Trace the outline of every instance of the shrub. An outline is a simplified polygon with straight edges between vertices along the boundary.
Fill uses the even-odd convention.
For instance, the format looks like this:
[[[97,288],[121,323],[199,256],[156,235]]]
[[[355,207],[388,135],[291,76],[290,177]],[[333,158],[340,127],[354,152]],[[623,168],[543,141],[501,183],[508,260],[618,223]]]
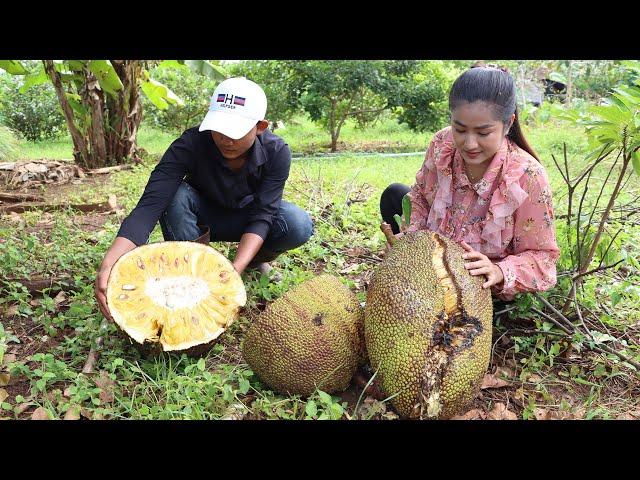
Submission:
[[[202,121],[208,109],[211,96],[218,83],[185,67],[180,69],[166,68],[157,68],[151,72],[151,77],[167,86],[171,90],[184,102],[184,106],[170,105],[166,110],[161,110],[155,107],[146,97],[141,97],[144,110],[145,122],[167,132],[178,133],[197,125]]]
[[[28,140],[33,141],[55,138],[66,132],[66,123],[59,105],[59,101],[51,84],[43,84],[32,86],[22,94],[19,90],[23,83],[23,77],[3,74],[0,78],[0,89],[2,93],[0,97],[0,115],[4,124],[19,133]]]

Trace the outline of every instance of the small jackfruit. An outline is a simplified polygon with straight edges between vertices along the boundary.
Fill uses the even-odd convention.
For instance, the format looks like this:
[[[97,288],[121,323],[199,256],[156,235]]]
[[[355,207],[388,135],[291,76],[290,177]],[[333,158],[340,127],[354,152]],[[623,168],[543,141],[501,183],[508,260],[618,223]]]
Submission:
[[[400,416],[407,418],[446,418],[458,414],[471,402],[478,391],[489,362],[491,345],[493,310],[490,290],[482,288],[483,279],[479,276],[471,276],[464,267],[463,249],[454,242],[433,232],[418,231],[407,233],[395,242],[384,261],[374,270],[367,294],[365,313],[365,342],[372,369],[378,371],[378,380],[385,395],[393,396],[392,403]]]
[[[275,391],[283,394],[309,396],[317,388],[329,394],[347,389],[358,365],[364,361],[363,312],[357,297],[338,278],[328,275],[320,275],[293,288],[268,306],[251,325],[244,339],[242,349],[245,360],[262,381]]]
[[[212,247],[197,243],[182,241],[169,241],[140,246],[125,254],[115,263],[109,276],[106,293],[108,307],[114,320],[121,329],[140,345],[149,343],[161,346],[163,351],[181,351],[202,353],[198,346],[210,344],[229,327],[236,318],[239,310],[246,302],[246,293],[242,280],[229,261]]]

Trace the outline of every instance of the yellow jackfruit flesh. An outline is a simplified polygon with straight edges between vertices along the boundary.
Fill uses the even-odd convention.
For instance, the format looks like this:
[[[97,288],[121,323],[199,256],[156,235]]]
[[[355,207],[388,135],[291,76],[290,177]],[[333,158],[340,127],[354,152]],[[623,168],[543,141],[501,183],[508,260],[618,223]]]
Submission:
[[[333,393],[346,389],[359,363],[363,362],[364,355],[363,324],[363,312],[356,295],[352,292],[335,277],[328,275],[321,275],[298,285],[269,305],[252,324],[244,339],[242,349],[245,360],[262,381],[275,391],[283,394],[308,396],[318,388],[328,393]]]
[[[407,233],[393,245],[387,256],[374,272],[367,293],[364,324],[366,347],[372,368],[378,371],[378,379],[385,394],[393,396],[392,403],[399,414],[406,418],[446,418],[458,414],[471,402],[478,391],[490,358],[493,310],[490,289],[482,289],[483,277],[470,275],[464,267],[463,249],[451,240],[432,232],[420,231]]]
[[[180,351],[211,342],[224,332],[236,318],[239,310],[246,302],[246,292],[240,277],[226,257],[210,247],[199,243],[178,241],[154,243],[138,247],[122,256],[113,267],[108,280],[106,296],[110,312],[118,326],[139,344],[159,342],[163,351]]]

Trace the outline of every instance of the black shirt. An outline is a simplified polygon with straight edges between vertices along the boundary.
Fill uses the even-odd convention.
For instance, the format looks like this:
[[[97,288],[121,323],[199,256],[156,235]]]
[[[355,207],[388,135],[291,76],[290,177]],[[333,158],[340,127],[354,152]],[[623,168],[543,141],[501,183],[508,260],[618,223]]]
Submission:
[[[278,211],[291,162],[291,152],[285,141],[268,130],[257,136],[242,169],[237,172],[232,171],[214,142],[210,131],[199,132],[197,126],[187,130],[173,142],[151,174],[144,191],[137,205],[123,222],[117,236],[125,237],[137,245],[146,243],[157,221],[169,205],[183,180],[195,188],[203,197],[214,205],[228,209],[249,209],[249,219],[244,233],[254,233],[265,239]]]

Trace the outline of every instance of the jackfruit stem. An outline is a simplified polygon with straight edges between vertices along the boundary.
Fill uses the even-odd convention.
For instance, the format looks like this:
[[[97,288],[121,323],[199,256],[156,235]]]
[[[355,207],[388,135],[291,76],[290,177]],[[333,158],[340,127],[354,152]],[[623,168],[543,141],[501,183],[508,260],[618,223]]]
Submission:
[[[380,227],[390,245],[394,245],[397,240],[397,239],[393,233],[391,226],[387,223],[383,222]]]

